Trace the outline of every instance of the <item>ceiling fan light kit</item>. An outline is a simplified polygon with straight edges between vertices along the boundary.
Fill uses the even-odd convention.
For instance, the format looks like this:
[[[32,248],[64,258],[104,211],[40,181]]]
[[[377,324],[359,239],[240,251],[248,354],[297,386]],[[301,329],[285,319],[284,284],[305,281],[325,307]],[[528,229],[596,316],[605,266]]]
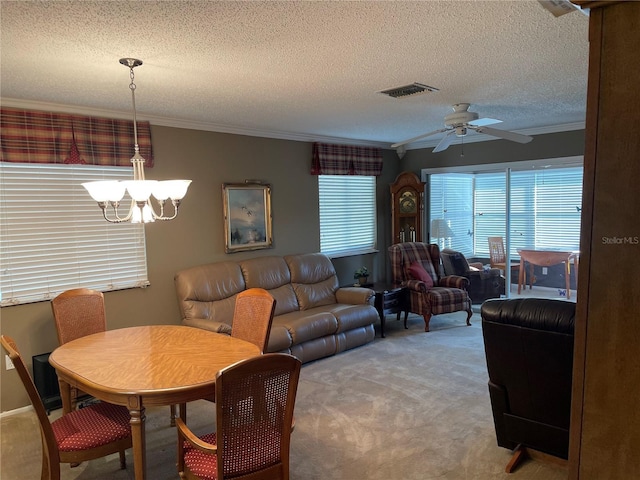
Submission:
[[[520,143],[529,143],[534,137],[513,132],[487,127],[490,125],[503,122],[501,120],[486,118],[480,118],[478,113],[469,111],[470,103],[457,103],[452,106],[454,111],[444,117],[445,128],[437,130],[402,141],[391,145],[391,148],[398,148],[426,137],[440,133],[447,133],[433,150],[433,154],[445,150],[450,145],[453,140],[454,136],[461,138],[467,135],[469,129],[484,134]]]

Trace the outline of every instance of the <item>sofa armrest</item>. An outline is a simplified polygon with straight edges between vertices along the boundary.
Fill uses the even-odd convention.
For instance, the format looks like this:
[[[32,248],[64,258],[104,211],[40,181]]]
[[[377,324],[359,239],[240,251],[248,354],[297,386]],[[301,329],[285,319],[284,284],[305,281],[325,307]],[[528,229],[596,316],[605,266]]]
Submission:
[[[360,287],[343,287],[336,290],[336,297],[337,303],[344,304],[371,304],[372,300],[376,292],[368,288]]]

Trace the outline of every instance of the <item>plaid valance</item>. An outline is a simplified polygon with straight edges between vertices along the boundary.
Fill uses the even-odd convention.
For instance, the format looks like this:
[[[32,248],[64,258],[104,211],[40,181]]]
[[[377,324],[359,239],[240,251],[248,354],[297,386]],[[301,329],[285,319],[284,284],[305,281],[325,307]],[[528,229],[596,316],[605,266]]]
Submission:
[[[0,111],[0,140],[1,144],[0,161],[28,163],[72,163],[119,166],[131,166],[130,160],[134,153],[134,134],[132,121],[76,115],[2,107]],[[145,167],[153,167],[150,126],[149,122],[137,122],[140,153],[146,160]]]
[[[311,175],[356,175],[379,176],[382,171],[382,151],[378,148],[347,145],[339,145],[319,143],[314,143],[311,171]]]

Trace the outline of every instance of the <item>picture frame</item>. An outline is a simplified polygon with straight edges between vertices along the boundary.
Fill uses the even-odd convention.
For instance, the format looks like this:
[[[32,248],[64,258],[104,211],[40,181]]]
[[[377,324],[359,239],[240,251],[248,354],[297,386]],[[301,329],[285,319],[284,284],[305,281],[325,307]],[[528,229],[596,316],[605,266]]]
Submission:
[[[223,183],[222,188],[223,197],[225,246],[225,253],[272,248],[271,186],[268,184],[247,182],[243,184]]]

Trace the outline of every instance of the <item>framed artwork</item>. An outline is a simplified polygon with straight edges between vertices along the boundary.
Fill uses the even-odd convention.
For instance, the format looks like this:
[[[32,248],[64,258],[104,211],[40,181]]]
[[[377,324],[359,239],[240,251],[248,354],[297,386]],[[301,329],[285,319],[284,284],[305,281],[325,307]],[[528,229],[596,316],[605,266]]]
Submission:
[[[271,189],[269,184],[253,183],[235,184],[223,183],[223,196],[225,243],[225,253],[231,253],[241,251],[263,249],[272,247]]]

